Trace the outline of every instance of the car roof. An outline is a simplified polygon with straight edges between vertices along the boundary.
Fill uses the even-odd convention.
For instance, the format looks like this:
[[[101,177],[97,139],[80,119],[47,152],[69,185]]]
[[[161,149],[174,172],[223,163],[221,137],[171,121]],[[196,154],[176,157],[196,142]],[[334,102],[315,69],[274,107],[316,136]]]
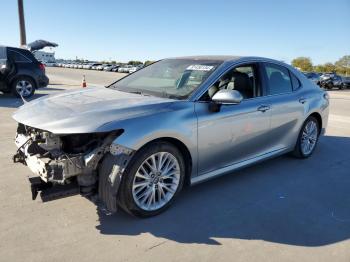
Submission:
[[[205,60],[222,61],[230,61],[237,60],[243,57],[239,56],[223,55],[199,55],[197,56],[189,56],[173,57],[167,58],[170,59],[186,59],[201,60]]]
[[[279,61],[274,59],[262,57],[254,56],[244,56],[226,55],[200,55],[196,56],[191,56],[171,57],[166,59],[184,59],[203,60],[209,60],[227,62],[232,62],[240,60],[243,62],[245,61],[250,62],[248,61],[253,61],[272,62],[286,65],[283,61]]]

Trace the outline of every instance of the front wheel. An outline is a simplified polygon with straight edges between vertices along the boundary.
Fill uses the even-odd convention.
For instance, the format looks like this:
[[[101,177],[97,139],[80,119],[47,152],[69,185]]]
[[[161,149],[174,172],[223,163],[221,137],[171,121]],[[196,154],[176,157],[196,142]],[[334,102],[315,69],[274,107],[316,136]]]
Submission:
[[[326,86],[328,90],[332,90],[333,88],[333,84],[332,83],[328,83]]]
[[[181,152],[172,144],[165,142],[155,142],[143,148],[133,157],[131,165],[124,173],[118,196],[119,205],[128,212],[139,217],[148,217],[156,215],[162,212],[169,207],[181,190],[183,186],[185,174],[185,163]]]
[[[304,123],[301,130],[296,144],[293,153],[293,155],[299,158],[307,158],[312,155],[314,151],[318,141],[319,135],[319,131],[320,129],[319,124],[316,118],[312,116],[310,116]]]

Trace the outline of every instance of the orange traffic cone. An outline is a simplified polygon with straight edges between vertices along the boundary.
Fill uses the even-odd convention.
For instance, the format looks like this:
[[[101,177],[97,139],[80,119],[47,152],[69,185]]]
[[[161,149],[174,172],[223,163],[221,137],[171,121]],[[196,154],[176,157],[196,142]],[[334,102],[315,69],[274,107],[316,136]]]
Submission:
[[[83,75],[82,84],[81,83],[82,88],[86,88],[87,86],[86,80],[85,79],[85,75]]]

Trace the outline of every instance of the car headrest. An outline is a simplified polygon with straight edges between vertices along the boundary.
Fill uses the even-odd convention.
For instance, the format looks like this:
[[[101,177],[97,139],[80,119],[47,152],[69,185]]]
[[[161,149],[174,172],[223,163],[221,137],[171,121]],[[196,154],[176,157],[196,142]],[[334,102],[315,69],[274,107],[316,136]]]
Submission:
[[[233,89],[238,90],[236,91],[249,90],[247,89],[251,90],[251,82],[248,75],[244,73],[240,72],[234,72],[233,71],[231,80],[233,83]]]

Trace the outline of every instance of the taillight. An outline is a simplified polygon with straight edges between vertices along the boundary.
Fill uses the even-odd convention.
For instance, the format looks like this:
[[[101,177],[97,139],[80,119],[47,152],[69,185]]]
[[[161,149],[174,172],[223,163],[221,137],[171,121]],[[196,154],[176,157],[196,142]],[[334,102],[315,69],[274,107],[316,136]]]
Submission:
[[[41,63],[39,63],[39,67],[44,73],[45,71],[45,65]]]

